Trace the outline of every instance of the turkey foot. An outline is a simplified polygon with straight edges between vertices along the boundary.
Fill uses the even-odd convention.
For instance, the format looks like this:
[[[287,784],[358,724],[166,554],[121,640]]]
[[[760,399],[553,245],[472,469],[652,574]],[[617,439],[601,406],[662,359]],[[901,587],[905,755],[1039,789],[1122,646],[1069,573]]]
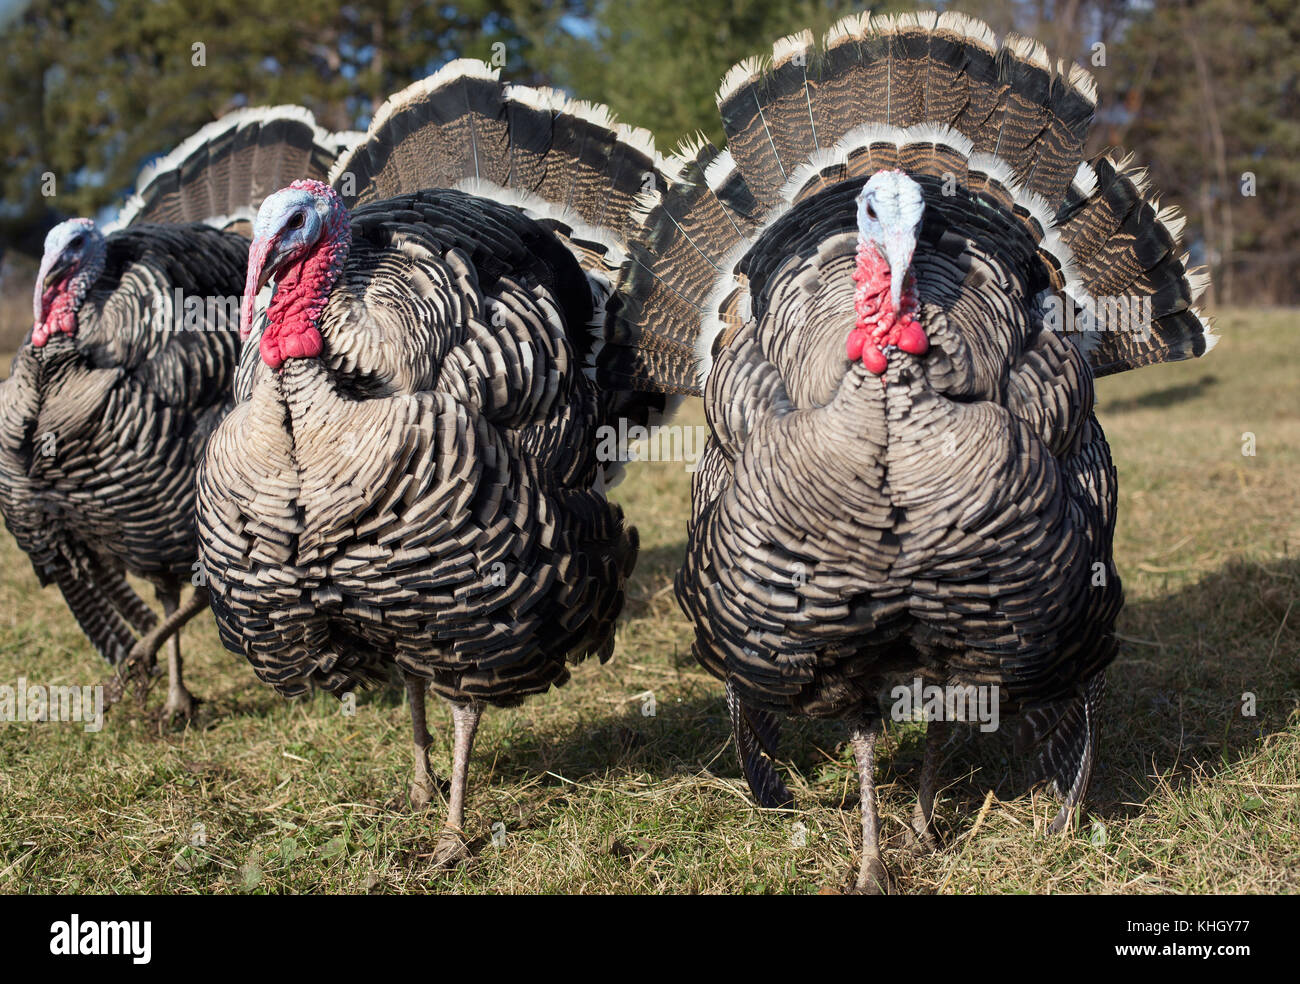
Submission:
[[[134,648],[122,668],[123,674],[123,687],[129,686],[134,690],[137,707],[141,712],[145,709],[148,697],[156,679],[160,675],[161,671],[157,664],[156,655],[152,653],[143,654],[138,662],[129,662],[137,656]]]
[[[185,610],[181,611],[179,589],[164,591],[160,589],[158,595],[164,611],[163,627],[171,632],[168,642],[168,669],[169,685],[167,698],[163,707],[163,720],[168,723],[178,720],[187,721],[192,719],[197,701],[185,686],[183,679],[183,663],[180,644],[180,627],[207,605],[207,591],[197,588]],[[155,658],[155,653],[150,653],[148,658],[152,663]]]
[[[436,867],[446,869],[454,868],[471,857],[471,853],[462,833],[458,830],[447,827],[441,833],[433,854],[433,862]]]
[[[170,722],[177,720],[192,720],[199,701],[182,685],[169,688],[168,695],[162,709],[164,720]]]

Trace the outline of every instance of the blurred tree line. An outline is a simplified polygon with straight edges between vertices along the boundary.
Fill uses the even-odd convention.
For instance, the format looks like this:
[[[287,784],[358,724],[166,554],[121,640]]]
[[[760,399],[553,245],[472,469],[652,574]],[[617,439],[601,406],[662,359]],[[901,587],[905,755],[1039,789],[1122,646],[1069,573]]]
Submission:
[[[651,128],[665,151],[696,129],[722,142],[712,94],[727,67],[805,26],[819,34],[840,15],[855,9],[956,8],[988,20],[1000,35],[1012,29],[1041,39],[1054,56],[1076,59],[1096,75],[1103,104],[1090,151],[1119,146],[1134,152],[1165,196],[1189,212],[1187,236],[1195,261],[1212,264],[1217,303],[1296,303],[1300,298],[1293,230],[1300,228],[1300,5],[1293,0],[964,0],[860,3],[838,0],[458,0],[452,5],[410,0],[60,0],[0,0],[0,153],[0,247],[6,255],[38,252],[45,229],[64,216],[96,213],[123,200],[141,166],[209,121],[238,106],[283,102],[304,104],[333,130],[361,126],[385,96],[459,55],[498,60],[507,79],[561,86],[583,98],[608,102],[625,121]]]

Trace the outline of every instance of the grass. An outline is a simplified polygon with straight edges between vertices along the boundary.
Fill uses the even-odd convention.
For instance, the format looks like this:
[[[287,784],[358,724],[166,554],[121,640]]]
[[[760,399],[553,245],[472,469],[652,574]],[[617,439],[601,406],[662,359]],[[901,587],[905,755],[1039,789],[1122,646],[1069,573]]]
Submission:
[[[363,693],[350,717],[329,697],[290,703],[257,682],[244,662],[222,650],[207,616],[185,635],[190,686],[207,701],[188,730],[161,729],[156,692],[144,712],[128,699],[95,735],[74,724],[0,724],[0,892],[816,892],[844,886],[857,851],[856,786],[843,730],[834,723],[793,722],[786,730],[787,766],[798,809],[785,815],[754,810],[732,756],[720,686],[689,657],[689,633],[669,587],[683,548],[689,479],[679,464],[645,462],[617,492],[642,534],[643,552],[614,661],[578,667],[570,685],[514,710],[487,712],[473,758],[468,823],[477,836],[473,861],[447,874],[428,864],[441,813],[409,810],[409,719],[397,692]],[[920,726],[891,726],[883,740],[879,781],[888,866],[900,892],[1292,892],[1300,890],[1300,446],[1294,311],[1241,311],[1219,317],[1224,342],[1209,359],[1100,381],[1100,414],[1119,468],[1121,504],[1116,553],[1129,600],[1119,628],[1126,642],[1111,675],[1101,762],[1082,829],[1064,837],[1042,835],[1056,804],[1027,784],[1006,737],[957,732],[944,751],[939,852],[915,858],[903,847],[920,761]],[[105,673],[54,589],[39,590],[30,567],[7,534],[0,534],[0,683],[91,684]],[[449,768],[449,714],[432,708],[435,768]],[[1242,715],[1244,693],[1254,694],[1255,717]],[[1255,434],[1255,456],[1242,455],[1246,432]]]

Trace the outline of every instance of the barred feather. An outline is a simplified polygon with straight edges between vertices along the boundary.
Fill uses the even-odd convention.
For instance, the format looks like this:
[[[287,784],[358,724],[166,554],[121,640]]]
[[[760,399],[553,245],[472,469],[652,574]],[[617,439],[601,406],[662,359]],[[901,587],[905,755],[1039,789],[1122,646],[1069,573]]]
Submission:
[[[1108,446],[1093,413],[1095,375],[1208,352],[1214,335],[1192,304],[1199,282],[1180,259],[1178,215],[1160,207],[1130,163],[1080,159],[1096,101],[1096,87],[1082,68],[1052,65],[1040,43],[1014,35],[999,43],[987,26],[962,15],[922,13],[894,18],[856,15],[834,25],[818,48],[804,35],[777,42],[770,56],[742,61],[724,78],[717,97],[729,148],[724,155],[693,143],[678,168],[680,177],[647,213],[645,244],[621,302],[631,322],[660,324],[685,339],[697,324],[698,379],[712,436],[694,480],[687,555],[675,588],[695,632],[695,657],[727,686],[737,750],[756,798],[767,803],[778,780],[770,760],[775,714],[845,717],[864,735],[879,716],[881,695],[919,675],[965,686],[998,686],[1004,717],[1024,713],[1031,748],[1069,809],[1081,803],[1095,764],[1103,674],[1118,649],[1113,629],[1123,598],[1112,555],[1117,492]],[[859,193],[874,173],[904,171],[925,203],[911,265],[928,351],[888,351],[880,377],[846,358],[846,340],[854,329]],[[1124,332],[1112,321],[1079,327],[1078,314],[1103,309],[1118,296],[1152,306],[1153,330]]]

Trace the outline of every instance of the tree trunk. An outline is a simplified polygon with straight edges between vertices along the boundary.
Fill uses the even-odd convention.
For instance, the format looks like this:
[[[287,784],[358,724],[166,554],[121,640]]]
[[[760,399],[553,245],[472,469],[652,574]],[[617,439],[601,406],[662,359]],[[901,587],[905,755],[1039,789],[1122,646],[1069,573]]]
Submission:
[[[1222,210],[1218,279],[1222,288],[1219,297],[1224,304],[1232,304],[1235,299],[1233,284],[1234,242],[1233,215],[1233,197],[1237,190],[1228,174],[1225,142],[1208,65],[1197,36],[1198,25],[1193,23],[1185,0],[1183,4],[1184,31],[1195,65],[1200,88],[1206,126],[1213,153],[1218,187],[1218,195]],[[1207,225],[1207,244],[1211,242]],[[1207,206],[1212,203],[1205,202],[1203,193],[1203,204]]]

